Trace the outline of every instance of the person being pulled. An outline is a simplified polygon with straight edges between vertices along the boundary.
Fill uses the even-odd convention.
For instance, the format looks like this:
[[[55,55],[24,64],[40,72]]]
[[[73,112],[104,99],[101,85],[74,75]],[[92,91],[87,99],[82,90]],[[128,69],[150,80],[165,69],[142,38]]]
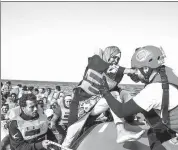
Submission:
[[[10,122],[9,127],[10,144],[11,150],[41,150],[49,148],[47,147],[52,147],[57,150],[56,146],[51,145],[51,141],[56,142],[57,142],[56,138],[52,132],[48,127],[47,117],[42,112],[38,111],[38,109],[36,97],[34,94],[23,94],[20,100],[19,104],[20,106],[21,112],[18,116],[14,117],[12,121]]]
[[[130,73],[131,75],[135,71],[131,69],[127,69],[118,65],[118,63],[121,57],[121,53],[120,49],[116,46],[108,46],[104,51],[100,49],[99,54],[96,54],[88,59],[88,64],[85,71],[83,79],[79,84],[74,90],[73,99],[70,106],[70,113],[68,123],[68,128],[66,137],[62,145],[66,147],[69,147],[76,131],[70,129],[78,119],[78,110],[79,102],[89,99],[96,96],[96,95],[100,95],[100,91],[95,87],[95,84],[101,84],[101,80],[103,76],[105,76],[109,85],[109,90],[115,92],[111,93],[115,95],[115,93],[119,95],[119,93],[114,91],[118,88],[117,87],[118,83],[122,80],[124,74],[126,74]],[[117,126],[118,133],[117,138],[117,142],[120,143],[125,142],[123,141],[131,139],[134,140],[140,138],[143,133],[143,131],[142,131],[138,133],[132,132],[125,130],[124,125],[122,120],[116,116],[117,117],[114,117],[115,113],[112,113],[114,120],[114,121]],[[99,111],[101,113],[109,108],[107,102],[103,99],[99,100],[99,102],[104,104],[100,104],[99,103],[99,108],[102,105],[104,106],[102,110],[99,110],[95,113],[93,114],[98,114]],[[97,109],[95,106],[95,110]]]
[[[136,49],[136,50],[132,57],[131,66],[136,69],[136,74],[131,75],[131,79],[136,82],[140,81],[146,84],[144,89],[140,91],[137,95],[125,103],[121,103],[112,96],[109,90],[109,87],[105,78],[103,78],[102,84],[98,87],[112,110],[118,117],[124,117],[132,115],[138,113],[143,113],[147,121],[150,126],[150,128],[147,133],[151,150],[166,150],[167,146],[166,141],[170,141],[177,150],[178,146],[178,99],[177,101],[178,93],[178,76],[174,73],[172,69],[164,65],[164,60],[165,56],[164,51],[160,48],[153,46],[146,46]]]

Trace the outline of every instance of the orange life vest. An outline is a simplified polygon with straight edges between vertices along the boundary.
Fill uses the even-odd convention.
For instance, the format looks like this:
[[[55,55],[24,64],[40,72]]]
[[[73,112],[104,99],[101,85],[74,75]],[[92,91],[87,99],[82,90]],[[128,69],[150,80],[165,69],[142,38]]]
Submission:
[[[44,134],[47,133],[48,127],[48,123],[46,115],[45,115],[41,113],[39,113],[39,118],[36,120],[25,120],[20,117],[21,116],[14,117],[16,118],[12,119],[17,121],[17,127],[20,131],[25,141],[26,140],[30,140],[38,137],[39,136]]]
[[[151,83],[155,83],[157,82],[162,83],[163,95],[162,103],[162,107],[161,111],[163,119],[162,117],[163,124],[164,123],[173,130],[177,132],[178,134],[178,116],[177,118],[178,112],[178,106],[176,106],[171,110],[168,111],[169,99],[169,85],[173,85],[178,91],[178,78],[175,74],[171,68],[167,67],[164,67],[163,65],[163,73],[164,71],[163,75],[160,74],[162,73],[158,73],[155,77]],[[164,118],[164,105],[167,105],[167,112],[166,116],[167,120],[163,120]],[[164,76],[164,72],[166,75],[167,76]]]
[[[99,90],[93,85],[96,84],[100,85],[102,81],[103,76],[105,76],[108,84],[109,85],[109,89],[113,89],[117,84],[117,82],[110,78],[104,73],[100,73],[92,69],[88,69],[85,75],[84,79],[79,87],[80,87],[86,92],[91,95],[95,95],[99,94]]]

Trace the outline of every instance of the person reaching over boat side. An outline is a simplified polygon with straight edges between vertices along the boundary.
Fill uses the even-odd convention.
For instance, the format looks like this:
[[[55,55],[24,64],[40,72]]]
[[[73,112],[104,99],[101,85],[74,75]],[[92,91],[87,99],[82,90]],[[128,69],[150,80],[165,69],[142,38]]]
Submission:
[[[131,61],[131,66],[136,69],[136,74],[130,75],[132,80],[136,82],[140,81],[145,83],[145,88],[138,93],[135,97],[131,98],[128,102],[122,103],[115,99],[110,93],[108,84],[104,76],[102,80],[102,84],[98,87],[103,96],[106,100],[113,112],[119,117],[124,117],[132,115],[138,113],[143,113],[146,119],[150,126],[150,128],[148,131],[148,137],[150,145],[151,150],[166,150],[162,143],[174,137],[178,136],[178,99],[177,101],[178,93],[178,76],[174,73],[172,69],[164,65],[164,61],[165,55],[162,49],[158,47],[152,46],[143,46],[145,47],[138,48],[133,55]]]
[[[119,84],[124,75],[130,73],[130,74],[134,73],[135,70],[130,69],[119,66],[118,64],[121,57],[121,53],[120,49],[116,46],[110,46],[104,49],[104,51],[100,49],[99,52],[88,59],[88,64],[85,71],[82,81],[79,84],[74,90],[73,100],[72,101],[70,107],[70,113],[68,123],[68,129],[66,137],[62,145],[68,148],[71,142],[74,138],[75,132],[77,132],[77,130],[70,129],[75,122],[78,121],[78,109],[79,103],[86,100],[101,94],[100,93],[100,91],[93,85],[96,84],[101,84],[101,80],[104,75],[106,77],[110,92],[115,91],[117,88],[118,82]],[[119,118],[116,115],[117,121],[117,129],[122,129],[123,132],[117,137],[120,137],[120,142],[124,142],[126,140],[132,139],[132,140],[140,138],[143,133],[143,131],[142,131],[138,133],[133,133],[126,130],[125,130],[123,121]],[[104,103],[104,105],[102,105],[107,107],[102,107],[103,111],[108,109],[108,105],[105,105],[105,101],[101,99],[100,103]],[[129,136],[124,136],[127,134]],[[122,138],[123,134],[124,138]],[[111,114],[114,115],[114,113]]]

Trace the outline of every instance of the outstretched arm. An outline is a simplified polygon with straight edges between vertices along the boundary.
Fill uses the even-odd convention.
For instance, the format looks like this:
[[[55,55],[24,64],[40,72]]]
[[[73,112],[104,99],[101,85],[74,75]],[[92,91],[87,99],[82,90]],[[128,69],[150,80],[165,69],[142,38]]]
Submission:
[[[9,128],[10,142],[12,147],[17,150],[30,150],[43,149],[42,142],[30,143],[26,142],[23,138],[22,134],[21,133],[17,127],[17,122],[15,120],[11,120],[13,121],[11,122]]]
[[[135,69],[127,68],[125,68],[124,73],[125,74],[134,74],[136,72]]]
[[[122,103],[117,100],[112,96],[110,92],[108,92],[103,95],[107,102],[109,106],[116,115],[121,118],[124,117],[129,116],[135,114],[136,114],[143,111],[143,109],[136,104],[133,99],[132,99],[125,103]]]
[[[121,118],[124,117],[132,115],[143,111],[143,109],[138,105],[137,105],[133,99],[128,100],[128,102],[124,103],[122,103],[117,100],[113,97],[109,91],[109,88],[105,77],[104,76],[101,84],[100,86],[96,85],[100,91],[100,92],[106,100],[109,106],[116,115]]]

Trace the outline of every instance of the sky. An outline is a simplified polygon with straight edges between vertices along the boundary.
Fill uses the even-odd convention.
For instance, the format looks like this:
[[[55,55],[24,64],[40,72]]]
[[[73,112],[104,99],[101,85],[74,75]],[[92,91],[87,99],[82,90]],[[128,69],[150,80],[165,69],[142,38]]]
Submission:
[[[166,54],[166,64],[178,72],[178,65],[176,65],[178,60],[178,9],[178,2],[1,2],[1,78],[4,79],[31,80],[48,81],[69,82],[79,82],[82,78],[89,57],[91,57],[99,48],[103,49],[112,45],[118,46],[122,52],[122,57],[120,61],[120,65],[126,67],[131,67],[131,58],[136,48],[148,45],[162,46]],[[125,76],[121,83],[124,84],[134,84],[129,77]]]

